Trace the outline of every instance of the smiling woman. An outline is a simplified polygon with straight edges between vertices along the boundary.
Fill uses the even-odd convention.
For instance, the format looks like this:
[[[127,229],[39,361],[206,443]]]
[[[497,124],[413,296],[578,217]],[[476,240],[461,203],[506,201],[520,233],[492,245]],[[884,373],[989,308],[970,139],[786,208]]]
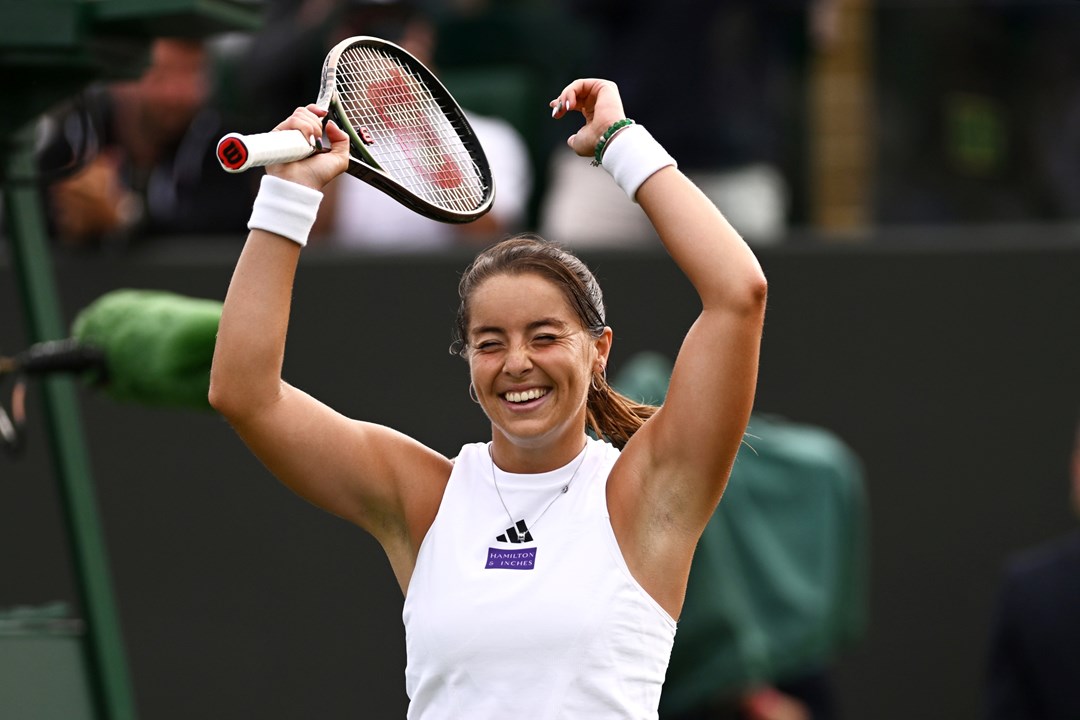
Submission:
[[[657,408],[637,403],[615,392],[606,381],[606,369],[613,333],[606,325],[602,292],[592,272],[574,255],[533,235],[523,235],[501,243],[480,254],[462,277],[454,350],[469,361],[475,395],[493,423],[493,440],[498,457],[513,454],[516,446],[536,445],[519,436],[516,443],[507,442],[511,426],[499,423],[501,399],[513,420],[541,416],[541,406],[549,408],[547,417],[560,417],[560,408],[569,407],[565,417],[574,429],[584,427],[621,449],[640,426]],[[570,445],[555,452],[541,442],[538,457],[518,457],[514,462],[537,473],[564,464],[581,449],[581,438],[569,433]]]
[[[604,168],[649,218],[665,248],[701,298],[702,312],[685,337],[663,408],[640,405],[614,392],[605,377],[615,333],[607,325],[602,293],[591,271],[573,253],[535,236],[512,237],[480,253],[461,278],[454,351],[468,362],[472,394],[491,421],[491,441],[466,444],[453,460],[388,427],[346,418],[280,378],[294,275],[323,187],[347,166],[347,139],[331,122],[326,129],[334,150],[294,163],[270,166],[222,312],[211,381],[210,400],[269,469],[299,495],[370,532],[382,545],[404,595],[409,719],[518,717],[602,720],[655,719],[694,548],[723,491],[753,403],[767,285],[748,246],[649,133],[625,117],[617,87],[606,80],[584,79],[569,84],[550,105],[554,119],[579,111],[587,122],[567,141],[577,154]],[[322,131],[320,110],[308,105],[277,126],[309,135]]]

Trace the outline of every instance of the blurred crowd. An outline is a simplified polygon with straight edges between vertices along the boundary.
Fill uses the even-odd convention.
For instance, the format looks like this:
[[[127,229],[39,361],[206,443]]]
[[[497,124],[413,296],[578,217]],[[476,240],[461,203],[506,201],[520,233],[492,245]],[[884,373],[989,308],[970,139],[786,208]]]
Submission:
[[[563,141],[575,128],[549,120],[546,103],[571,77],[600,75],[617,81],[628,105],[753,245],[791,242],[815,229],[815,161],[822,147],[810,108],[821,85],[821,57],[845,51],[863,65],[843,72],[871,74],[870,144],[856,148],[870,170],[863,215],[875,226],[963,223],[1053,223],[1074,221],[1080,211],[1080,163],[1073,161],[1080,138],[1080,56],[1072,50],[1078,26],[1063,15],[1077,10],[1064,4],[1017,2],[877,3],[870,6],[853,0],[672,0],[660,9],[642,0],[511,0],[265,0],[260,29],[211,37],[157,38],[141,78],[95,85],[41,120],[41,157],[52,235],[60,246],[91,249],[125,246],[168,235],[212,237],[240,242],[260,171],[234,176],[221,171],[212,155],[216,140],[228,131],[259,132],[270,129],[296,106],[314,101],[324,51],[340,38],[363,33],[397,41],[435,70],[469,113],[492,165],[497,191],[494,210],[480,222],[458,228],[420,218],[359,181],[345,177],[328,191],[312,244],[370,251],[435,251],[464,245],[476,247],[513,231],[532,230],[575,247],[631,247],[651,242],[643,216],[603,175],[568,151]],[[842,19],[859,8],[870,16],[851,55],[853,24]],[[593,202],[611,193],[613,202]]]

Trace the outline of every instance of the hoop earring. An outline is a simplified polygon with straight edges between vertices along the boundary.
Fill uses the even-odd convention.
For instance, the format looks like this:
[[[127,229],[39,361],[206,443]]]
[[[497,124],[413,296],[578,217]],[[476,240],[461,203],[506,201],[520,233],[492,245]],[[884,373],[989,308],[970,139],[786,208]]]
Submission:
[[[608,386],[606,375],[606,366],[601,368],[599,372],[591,374],[591,388],[598,393],[604,391]],[[597,381],[598,377],[600,381]]]
[[[474,386],[470,381],[468,388],[468,393],[471,400],[475,403],[479,404],[480,402]]]

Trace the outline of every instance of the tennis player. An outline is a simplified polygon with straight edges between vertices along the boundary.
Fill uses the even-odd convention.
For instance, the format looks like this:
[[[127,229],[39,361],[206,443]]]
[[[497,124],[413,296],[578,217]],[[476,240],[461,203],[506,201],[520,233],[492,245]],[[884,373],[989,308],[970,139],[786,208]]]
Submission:
[[[578,79],[550,103],[553,119],[581,112],[586,124],[567,139],[575,153],[598,164],[646,212],[667,252],[696,289],[703,307],[679,351],[663,408],[640,406],[615,393],[605,380],[613,339],[596,279],[583,263],[554,244],[529,236],[508,239],[480,253],[461,279],[457,350],[469,365],[470,393],[491,421],[491,440],[465,445],[453,460],[388,427],[346,418],[281,379],[294,273],[324,186],[347,167],[347,138],[331,123],[332,152],[268,169],[249,224],[251,230],[227,292],[212,371],[210,400],[272,473],[301,496],[368,531],[382,544],[404,595],[409,718],[488,720],[525,716],[536,719],[627,720],[655,717],[696,542],[719,501],[753,404],[766,293],[764,274],[745,243],[645,128],[626,119],[617,86],[603,79]],[[277,126],[314,135],[322,132],[317,109],[308,105]],[[403,392],[417,391],[415,377],[401,377]]]

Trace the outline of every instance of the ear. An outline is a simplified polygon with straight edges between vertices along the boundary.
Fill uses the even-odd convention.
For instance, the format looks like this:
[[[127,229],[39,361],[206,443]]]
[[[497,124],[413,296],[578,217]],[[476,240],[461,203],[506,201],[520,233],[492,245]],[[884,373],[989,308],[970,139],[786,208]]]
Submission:
[[[596,370],[601,371],[606,370],[613,342],[613,330],[609,327],[605,326],[600,336],[594,340],[597,354],[597,365]]]

